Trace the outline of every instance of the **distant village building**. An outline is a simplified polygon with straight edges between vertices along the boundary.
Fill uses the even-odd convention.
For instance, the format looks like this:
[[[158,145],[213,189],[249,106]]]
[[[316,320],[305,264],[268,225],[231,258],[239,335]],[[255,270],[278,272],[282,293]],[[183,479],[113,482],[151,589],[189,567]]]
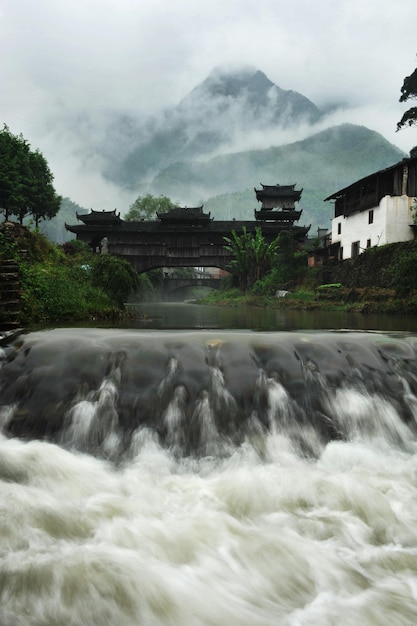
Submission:
[[[369,175],[338,191],[327,197],[324,201],[335,201],[334,213],[331,230],[324,245],[322,259],[341,260],[354,258],[370,247],[411,240],[415,239],[417,227],[417,216],[413,214],[413,206],[417,197],[417,157],[404,158],[403,160],[392,166]],[[317,264],[311,261],[310,265]]]

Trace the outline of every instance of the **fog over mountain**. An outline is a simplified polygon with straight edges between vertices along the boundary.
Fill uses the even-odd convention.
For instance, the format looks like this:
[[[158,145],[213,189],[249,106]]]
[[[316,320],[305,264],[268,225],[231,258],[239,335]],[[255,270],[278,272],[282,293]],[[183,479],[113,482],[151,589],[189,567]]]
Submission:
[[[323,206],[323,199],[334,191],[373,171],[386,167],[401,159],[404,153],[378,133],[360,125],[344,122],[349,112],[337,106],[323,112],[309,99],[297,91],[281,89],[260,70],[251,66],[222,66],[216,68],[175,106],[154,117],[140,120],[127,116],[111,119],[100,146],[103,175],[112,183],[136,196],[147,193],[168,195],[177,203],[190,206],[202,203],[210,207],[215,218],[231,217],[252,219],[255,202],[253,187],[263,183],[298,184],[304,188],[303,200],[305,208],[303,216],[314,228],[328,225],[332,210],[330,205]]]
[[[319,107],[300,92],[284,89],[277,85],[261,70],[252,66],[221,65],[215,68],[174,106],[163,108],[150,117],[138,112],[121,113],[114,109],[70,109],[64,103],[49,119],[48,133],[67,151],[66,169],[78,168],[83,185],[101,189],[102,201],[90,208],[101,209],[117,208],[123,215],[138,196],[148,193],[170,196],[176,203],[185,206],[205,205],[215,218],[252,219],[256,201],[253,188],[261,184],[296,184],[304,189],[302,199],[303,223],[312,225],[312,232],[318,227],[328,227],[333,208],[322,200],[331,193],[376,170],[389,166],[401,159],[404,153],[380,134],[356,122],[355,110],[343,105],[336,105],[329,99]],[[75,188],[71,200],[78,198]]]
[[[309,127],[323,118],[321,112],[308,98],[294,91],[284,90],[277,86],[261,71],[251,66],[235,67],[216,67],[203,82],[198,85],[175,106],[167,110],[161,115],[135,125],[132,119],[122,118],[109,129],[109,145],[113,145],[118,132],[118,144],[129,152],[124,159],[113,160],[109,151],[109,166],[104,174],[111,180],[133,188],[156,175],[160,169],[178,160],[193,160],[241,149],[258,146],[260,136],[262,142],[271,146],[278,129],[293,132],[302,126]]]
[[[318,227],[328,228],[333,214],[333,205],[323,201],[330,194],[329,189],[336,191],[372,172],[386,167],[401,160],[405,154],[376,132],[359,125],[341,124],[316,133],[300,141],[260,150],[252,150],[221,155],[204,161],[185,161],[172,164],[158,174],[152,182],[151,191],[161,193],[176,199],[180,197],[188,205],[203,203],[215,218],[253,219],[256,202],[254,187],[260,188],[260,184],[297,184],[297,188],[304,190],[298,207],[303,209],[302,225],[310,225],[313,237]]]
[[[171,159],[182,162],[191,155],[200,161],[219,155],[280,146],[298,142],[330,127],[346,123],[357,124],[382,134],[390,142],[407,152],[417,143],[413,129],[396,133],[396,125],[407,107],[399,101],[402,80],[415,69],[417,2],[404,0],[400,4],[378,0],[291,0],[212,0],[204,2],[140,0],[0,0],[0,122],[17,135],[21,133],[34,149],[40,149],[51,167],[58,193],[85,208],[126,210],[161,171],[161,159],[165,151],[163,167],[169,167]],[[322,116],[291,124],[274,123],[272,101],[286,95],[292,107],[297,93],[319,109]],[[254,77],[265,85],[265,91],[248,87],[246,96],[232,97],[247,78],[246,67],[252,66]],[[136,155],[142,145],[150,148],[138,174],[134,174]],[[220,98],[226,109],[206,109],[205,89],[209,93],[210,106]],[[224,81],[212,69],[218,67],[220,75],[227,69],[229,94],[224,97]],[[164,142],[169,136],[171,140],[164,152]],[[192,111],[187,117],[184,110],[191,106]],[[242,77],[235,82],[230,74]]]

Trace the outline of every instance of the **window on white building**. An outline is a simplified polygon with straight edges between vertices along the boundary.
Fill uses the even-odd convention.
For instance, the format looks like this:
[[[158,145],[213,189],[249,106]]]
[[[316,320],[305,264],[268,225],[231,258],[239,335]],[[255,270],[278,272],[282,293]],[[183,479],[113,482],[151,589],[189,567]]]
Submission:
[[[368,213],[368,224],[372,224],[374,220],[374,212],[372,208]]]
[[[341,223],[340,221],[337,225],[337,233],[338,235],[341,234]]]

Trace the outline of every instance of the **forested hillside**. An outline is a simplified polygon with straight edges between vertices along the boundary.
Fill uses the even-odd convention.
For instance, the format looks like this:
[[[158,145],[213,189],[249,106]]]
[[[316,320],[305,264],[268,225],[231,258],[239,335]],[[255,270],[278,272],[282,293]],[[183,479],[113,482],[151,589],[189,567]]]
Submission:
[[[152,184],[153,192],[167,195],[190,205],[203,203],[215,218],[252,219],[256,201],[253,189],[261,184],[297,184],[297,188],[304,188],[300,204],[303,209],[302,220],[304,224],[312,224],[312,228],[327,227],[332,216],[332,206],[323,200],[333,192],[372,172],[389,166],[403,158],[404,154],[379,134],[361,126],[346,124],[320,132],[301,141],[268,149],[224,155],[202,162],[184,162],[173,164],[156,176]]]

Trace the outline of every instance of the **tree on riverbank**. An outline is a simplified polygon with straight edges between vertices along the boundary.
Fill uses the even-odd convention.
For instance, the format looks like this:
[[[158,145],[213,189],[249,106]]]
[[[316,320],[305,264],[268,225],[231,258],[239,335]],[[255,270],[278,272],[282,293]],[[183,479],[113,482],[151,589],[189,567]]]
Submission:
[[[255,233],[248,233],[244,226],[242,235],[238,235],[235,230],[232,230],[231,237],[223,237],[226,243],[225,248],[232,253],[234,257],[230,264],[230,270],[237,278],[239,283],[239,287],[242,291],[246,291],[267,274],[272,268],[279,245],[278,237],[268,244],[265,240],[260,227],[255,227]]]
[[[139,288],[140,284],[139,275],[128,262],[115,256],[107,254],[95,255],[92,260],[91,273],[92,282],[93,286],[100,288],[116,303],[118,307],[122,308],[130,294]]]
[[[14,136],[5,124],[0,133],[0,212],[3,213],[6,221],[14,215],[21,225],[25,217],[32,216],[37,228],[41,220],[51,219],[58,213],[62,198],[56,194],[53,184],[53,176],[45,158],[38,150],[32,151],[29,144],[22,135]]]

